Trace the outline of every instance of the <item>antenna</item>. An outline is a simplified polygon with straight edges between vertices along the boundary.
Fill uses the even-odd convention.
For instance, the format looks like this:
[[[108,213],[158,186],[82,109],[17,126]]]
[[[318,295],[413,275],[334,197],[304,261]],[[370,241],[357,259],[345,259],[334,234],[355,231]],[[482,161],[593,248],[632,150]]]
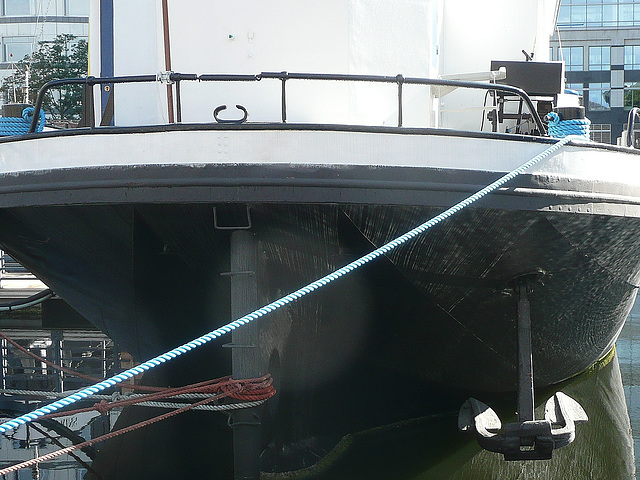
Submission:
[[[11,63],[12,77],[12,81],[13,99],[13,103],[17,103],[16,88],[15,69],[15,65],[13,61],[13,53],[10,53],[9,55]]]
[[[30,103],[29,102],[29,96],[30,76],[30,65],[27,65],[27,67],[25,71],[25,83],[24,94],[24,98],[23,102],[26,104]]]

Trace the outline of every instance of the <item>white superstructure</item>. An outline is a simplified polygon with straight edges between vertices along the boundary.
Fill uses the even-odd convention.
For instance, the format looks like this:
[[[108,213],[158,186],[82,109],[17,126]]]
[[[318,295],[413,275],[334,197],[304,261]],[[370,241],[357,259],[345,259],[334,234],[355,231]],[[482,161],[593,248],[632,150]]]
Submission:
[[[167,70],[165,50],[169,44],[171,70],[183,73],[215,73],[256,74],[265,71],[389,75],[435,78],[439,76],[489,70],[491,59],[524,60],[522,50],[535,54],[535,60],[546,60],[548,53],[548,38],[552,30],[557,0],[535,0],[476,2],[460,0],[330,0],[302,2],[291,0],[272,2],[249,0],[227,2],[167,0],[168,32],[163,23],[163,2],[152,0],[113,0],[112,19],[101,18],[101,0],[93,0],[91,11],[91,76],[106,76],[101,56],[113,54],[113,75],[148,74]],[[355,84],[300,81],[287,84],[288,122],[345,123],[368,125],[394,125],[397,119],[397,93],[394,85]],[[184,122],[212,121],[212,111],[216,106],[242,104],[249,112],[249,121],[280,121],[280,81],[263,80],[258,84],[184,84],[182,93]],[[115,98],[115,120],[118,125],[167,122],[167,98],[165,85],[118,86]],[[404,126],[437,126],[441,119],[441,103],[447,108],[462,100],[434,98],[438,93],[421,86],[406,86],[403,93],[405,101]],[[113,32],[113,45],[105,45],[103,31],[111,21]]]

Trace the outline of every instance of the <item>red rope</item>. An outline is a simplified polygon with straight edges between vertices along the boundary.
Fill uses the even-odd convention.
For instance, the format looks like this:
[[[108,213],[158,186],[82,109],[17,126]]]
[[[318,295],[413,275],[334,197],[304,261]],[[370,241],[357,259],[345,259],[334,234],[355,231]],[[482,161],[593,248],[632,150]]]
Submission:
[[[275,389],[272,384],[272,379],[270,374],[260,378],[236,380],[230,377],[202,382],[192,385],[170,389],[171,394],[166,396],[164,392],[153,393],[145,396],[111,402],[101,402],[88,409],[80,409],[72,411],[52,414],[40,418],[42,419],[72,414],[90,410],[97,410],[107,412],[113,408],[148,401],[150,397],[157,399],[184,393],[214,393],[214,395],[197,402],[158,416],[101,436],[72,446],[61,449],[39,457],[0,470],[0,476],[50,460],[61,455],[66,454],[93,444],[98,443],[172,417],[201,405],[207,404],[224,397],[230,397],[243,400],[247,399],[253,401],[267,399],[276,393]]]
[[[104,400],[89,407],[68,411],[58,412],[42,416],[41,419],[53,418],[87,412],[96,411],[103,415],[115,408],[120,408],[144,402],[154,401],[191,393],[204,393],[214,395],[218,398],[230,397],[238,400],[249,401],[266,400],[276,393],[272,378],[269,374],[259,378],[236,380],[230,377],[225,377],[176,388],[169,388],[162,391],[142,396],[117,400],[110,402]]]
[[[219,397],[210,397],[195,403],[150,419],[144,421],[81,443],[65,448],[47,454],[0,470],[0,476],[25,468],[32,466],[41,462],[47,461],[59,456],[96,443],[111,439],[112,438],[172,417],[198,406],[207,404]]]
[[[0,476],[40,463],[85,447],[135,430],[172,417],[201,405],[204,405],[225,397],[246,401],[253,401],[266,400],[276,393],[271,375],[266,375],[261,378],[236,380],[229,376],[174,388],[131,386],[131,388],[151,390],[155,393],[132,398],[127,398],[110,402],[102,401],[87,408],[55,413],[41,417],[42,419],[66,416],[89,411],[96,411],[104,415],[114,408],[124,407],[143,402],[154,401],[191,393],[205,393],[213,395],[197,402],[158,416],[101,436],[0,470]],[[49,361],[31,352],[0,332],[0,337],[5,339],[20,351],[33,358],[44,363],[53,368],[77,377],[97,383],[101,380],[80,373]]]

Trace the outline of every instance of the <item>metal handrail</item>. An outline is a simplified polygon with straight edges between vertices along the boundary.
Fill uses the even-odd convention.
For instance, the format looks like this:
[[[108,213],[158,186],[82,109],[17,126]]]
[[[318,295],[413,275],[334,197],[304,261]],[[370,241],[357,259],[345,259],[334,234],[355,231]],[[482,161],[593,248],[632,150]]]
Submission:
[[[4,288],[2,283],[6,280],[19,281],[31,281],[38,279],[22,265],[14,259],[8,254],[2,250],[0,250],[0,289]],[[0,305],[0,310],[2,310],[2,305]]]
[[[9,272],[18,273],[28,273],[27,269],[5,252],[2,250],[0,250],[0,272],[4,272],[9,273]]]
[[[398,127],[402,127],[403,119],[403,84],[476,89],[499,92],[520,97],[526,105],[536,124],[538,131],[542,134],[546,133],[546,129],[535,108],[532,101],[525,91],[516,87],[492,83],[437,79],[415,77],[367,75],[337,74],[296,73],[282,72],[263,72],[255,75],[233,74],[186,74],[174,72],[164,72],[157,75],[120,76],[116,77],[89,77],[53,80],[42,86],[38,93],[35,106],[35,110],[29,133],[35,133],[44,98],[49,89],[66,85],[83,85],[87,87],[106,84],[167,82],[176,83],[177,122],[181,122],[181,108],[180,85],[181,81],[216,82],[252,82],[267,79],[279,80],[282,84],[281,95],[281,122],[286,123],[287,116],[286,83],[291,80],[345,81],[396,84],[398,99]]]
[[[40,356],[51,361],[60,367],[69,368],[72,361],[75,370],[86,375],[91,375],[99,368],[103,378],[111,368],[120,369],[120,362],[118,355],[118,350],[111,339],[102,333],[78,331],[46,330],[15,330],[10,332],[5,329],[4,333],[9,333],[13,341],[17,342],[30,351],[45,350],[46,354]],[[55,387],[57,392],[61,392],[70,385],[75,387],[86,385],[88,381],[80,377],[73,378],[66,374],[49,366],[44,366],[34,359],[10,344],[7,339],[3,338],[0,341],[0,387],[4,389],[13,382],[25,382],[32,379],[45,380],[50,387]],[[48,341],[47,345],[41,348],[28,345],[32,340],[44,340]],[[78,352],[93,354],[97,356],[72,356]],[[80,340],[73,338],[79,334],[83,337],[90,335],[91,339]],[[9,358],[18,360],[19,364],[9,365]],[[70,346],[81,342],[83,346]],[[10,373],[11,370],[19,370],[19,373]]]

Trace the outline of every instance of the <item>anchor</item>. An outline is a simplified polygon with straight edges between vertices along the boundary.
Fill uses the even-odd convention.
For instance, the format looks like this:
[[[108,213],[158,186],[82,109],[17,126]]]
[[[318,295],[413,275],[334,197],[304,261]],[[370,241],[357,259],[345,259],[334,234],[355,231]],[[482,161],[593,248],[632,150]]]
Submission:
[[[530,307],[528,296],[531,292],[532,283],[539,278],[540,273],[522,275],[514,281],[514,288],[518,294],[517,314],[518,322],[518,422],[504,424],[504,429],[498,416],[488,405],[470,397],[461,407],[458,418],[459,429],[465,431],[475,430],[478,443],[484,449],[504,455],[504,461],[552,459],[553,450],[569,445],[575,438],[575,424],[588,421],[587,415],[579,403],[562,392],[555,393],[545,404],[544,420],[536,420],[534,412],[534,393]]]

